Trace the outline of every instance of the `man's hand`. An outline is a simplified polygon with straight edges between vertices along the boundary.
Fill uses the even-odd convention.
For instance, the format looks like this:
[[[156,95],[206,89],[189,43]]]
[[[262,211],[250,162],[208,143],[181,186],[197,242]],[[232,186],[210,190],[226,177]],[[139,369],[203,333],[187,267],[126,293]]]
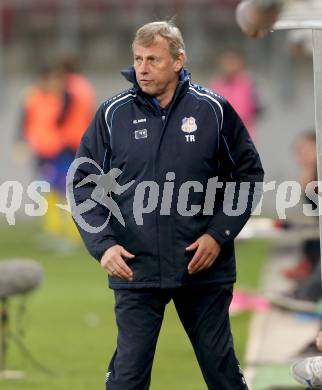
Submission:
[[[100,262],[102,267],[107,271],[109,275],[132,281],[133,277],[133,272],[127,265],[123,257],[128,259],[132,259],[136,256],[125,250],[122,246],[118,245],[114,245],[107,250],[102,257]]]
[[[202,270],[209,268],[214,262],[218,256],[221,248],[220,244],[212,237],[208,234],[204,234],[199,238],[192,244],[185,249],[188,251],[192,251],[197,249],[197,250],[193,257],[188,266],[188,272],[191,274],[196,273]]]

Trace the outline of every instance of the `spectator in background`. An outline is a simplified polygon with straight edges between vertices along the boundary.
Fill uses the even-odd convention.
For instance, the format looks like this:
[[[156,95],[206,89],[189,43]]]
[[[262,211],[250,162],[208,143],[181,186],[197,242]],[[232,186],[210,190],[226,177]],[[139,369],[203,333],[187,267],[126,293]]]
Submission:
[[[280,307],[291,310],[298,311],[314,311],[318,310],[317,303],[322,298],[321,279],[320,254],[320,242],[318,237],[312,237],[304,241],[302,247],[303,257],[295,267],[289,268],[284,271],[284,276],[297,282],[294,290],[288,293],[277,296],[273,299],[273,303]],[[315,133],[312,131],[308,131],[299,136],[295,144],[295,154],[299,167],[299,180],[303,193],[306,193],[305,202],[311,204],[313,209],[317,209],[317,188],[312,186],[311,194],[305,192],[308,184],[317,181],[317,169],[316,142]],[[317,228],[318,231],[318,221],[315,217]],[[311,199],[316,199],[315,202]]]
[[[63,73],[65,76],[65,82],[66,88],[70,96],[72,103],[69,108],[69,112],[63,125],[64,129],[65,144],[75,153],[80,143],[83,133],[88,126],[96,110],[96,95],[93,87],[89,81],[79,72],[76,58],[71,55],[65,55],[60,61],[58,67]]]
[[[260,102],[258,98],[254,80],[245,68],[245,62],[242,54],[236,50],[230,50],[224,52],[219,59],[219,74],[215,79],[210,82],[210,88],[217,92],[228,100],[239,115],[249,132],[253,140],[256,140],[255,131],[255,122],[261,110]]]
[[[36,84],[27,89],[23,98],[21,122],[19,132],[19,141],[23,140],[28,148],[34,156],[37,179],[45,180],[51,185],[51,191],[47,194],[48,208],[44,221],[44,228],[47,233],[54,234],[58,234],[62,232],[64,224],[61,217],[59,209],[55,206],[60,200],[60,194],[64,194],[65,183],[65,179],[64,175],[73,158],[73,152],[69,149],[65,149],[64,136],[62,128],[68,113],[71,102],[71,98],[66,86],[64,73],[53,67],[49,67],[43,69],[40,73],[39,78]]]
[[[299,181],[304,194],[307,185],[312,182],[317,181],[317,168],[316,145],[315,131],[309,131],[300,135],[296,141],[295,146],[295,155],[299,168]],[[289,278],[300,281],[306,279],[320,260],[320,244],[318,238],[314,239],[312,238],[304,241],[303,246],[303,252],[304,258],[295,267],[285,270],[284,275]],[[306,201],[312,204],[313,208],[316,209],[317,205],[308,198],[306,196]]]
[[[94,111],[95,95],[90,83],[82,76],[67,69],[66,63],[62,62],[55,66],[44,69],[41,73],[38,82],[27,90],[24,97],[19,135],[20,140],[23,139],[35,158],[36,168],[38,178],[49,182],[51,190],[47,195],[48,209],[44,221],[44,229],[49,234],[74,240],[79,237],[69,214],[57,207],[57,203],[65,203],[64,199],[66,194],[66,175],[69,167],[73,160],[81,138],[90,121]]]

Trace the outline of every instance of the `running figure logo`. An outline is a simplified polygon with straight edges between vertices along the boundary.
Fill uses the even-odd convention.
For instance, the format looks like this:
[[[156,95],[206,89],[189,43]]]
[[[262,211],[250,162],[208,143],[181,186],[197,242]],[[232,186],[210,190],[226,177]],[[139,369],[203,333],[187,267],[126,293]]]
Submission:
[[[119,185],[116,180],[120,176],[122,172],[120,169],[116,168],[111,169],[108,173],[104,173],[101,167],[94,161],[85,157],[81,157],[74,160],[69,169],[66,178],[66,196],[68,203],[67,205],[56,205],[61,208],[70,211],[77,224],[84,230],[90,233],[97,233],[102,231],[108,224],[112,214],[122,226],[125,226],[125,221],[117,204],[112,197],[112,194],[120,195],[131,187],[135,183],[135,179],[124,185]],[[92,183],[96,184],[89,197],[83,202],[77,205],[76,203],[73,185],[76,172],[81,165],[86,163],[94,165],[101,174],[90,174],[79,182],[75,188],[85,187]],[[92,226],[84,219],[83,214],[89,211],[99,204],[105,206],[109,211],[107,219],[101,226]]]
[[[105,206],[118,221],[125,227],[125,222],[120,210],[117,204],[112,197],[112,193],[119,195],[126,191],[135,181],[133,180],[124,186],[120,186],[115,179],[123,172],[117,168],[113,168],[106,174],[100,175],[92,174],[88,176],[75,186],[78,188],[91,182],[96,183],[96,186],[91,195],[91,198],[96,202],[100,204]]]

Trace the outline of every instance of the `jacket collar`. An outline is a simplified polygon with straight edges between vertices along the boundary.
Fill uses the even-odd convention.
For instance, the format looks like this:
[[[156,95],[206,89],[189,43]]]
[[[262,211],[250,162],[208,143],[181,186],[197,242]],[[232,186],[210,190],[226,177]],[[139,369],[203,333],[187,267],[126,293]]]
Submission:
[[[140,102],[151,107],[158,112],[160,111],[160,107],[158,107],[158,103],[156,99],[145,94],[141,89],[136,79],[135,71],[132,65],[121,72],[124,77],[131,83],[133,84],[134,91],[135,91]],[[186,93],[189,87],[190,81],[190,74],[188,70],[184,68],[182,68],[179,75],[179,80],[174,96],[172,100],[171,105],[180,97]]]

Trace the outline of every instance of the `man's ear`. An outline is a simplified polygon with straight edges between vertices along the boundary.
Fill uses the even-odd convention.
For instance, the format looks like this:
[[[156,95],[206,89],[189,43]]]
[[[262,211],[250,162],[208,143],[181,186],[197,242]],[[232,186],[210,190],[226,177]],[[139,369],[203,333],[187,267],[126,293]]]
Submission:
[[[179,72],[182,68],[184,65],[186,58],[184,53],[181,53],[175,61],[174,68],[175,72]]]

